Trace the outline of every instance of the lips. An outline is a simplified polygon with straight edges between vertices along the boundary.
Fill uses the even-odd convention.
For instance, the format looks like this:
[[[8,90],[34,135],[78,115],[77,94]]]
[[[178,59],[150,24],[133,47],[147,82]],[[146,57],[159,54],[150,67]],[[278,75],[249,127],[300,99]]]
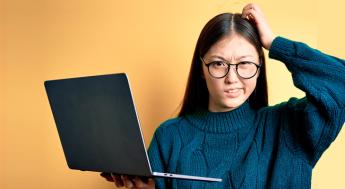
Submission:
[[[240,95],[242,88],[232,88],[228,89],[224,91],[226,96],[232,98],[238,97]]]
[[[228,89],[224,91],[226,92],[230,92],[231,93],[236,92],[240,90],[240,88],[231,88],[233,89]]]

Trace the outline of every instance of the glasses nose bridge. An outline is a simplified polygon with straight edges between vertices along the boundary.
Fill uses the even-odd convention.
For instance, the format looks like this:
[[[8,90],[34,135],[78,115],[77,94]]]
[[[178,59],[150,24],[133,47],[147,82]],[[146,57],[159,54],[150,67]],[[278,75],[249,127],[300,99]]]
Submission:
[[[229,76],[229,74],[231,71],[231,66],[233,66],[233,70],[232,68],[234,74],[238,75],[237,70],[237,64],[235,64],[227,63],[228,68],[227,75],[226,73],[225,77]]]

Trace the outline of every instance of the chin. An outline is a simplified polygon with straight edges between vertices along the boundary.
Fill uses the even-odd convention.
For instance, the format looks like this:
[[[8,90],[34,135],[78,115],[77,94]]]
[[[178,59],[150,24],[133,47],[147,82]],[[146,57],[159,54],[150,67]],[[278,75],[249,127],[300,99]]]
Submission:
[[[233,109],[235,109],[242,105],[245,101],[241,99],[236,100],[238,99],[234,100],[231,100],[231,102],[228,102],[224,104],[226,107],[232,110]]]

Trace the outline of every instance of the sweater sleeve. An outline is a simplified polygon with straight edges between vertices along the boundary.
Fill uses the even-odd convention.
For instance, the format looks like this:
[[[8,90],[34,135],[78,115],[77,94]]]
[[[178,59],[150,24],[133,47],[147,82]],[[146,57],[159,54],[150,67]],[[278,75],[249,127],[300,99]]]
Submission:
[[[325,54],[300,42],[296,42],[280,37],[274,38],[269,53],[269,57],[283,62],[291,73],[293,80],[295,86],[306,93],[306,97],[301,99],[291,98],[285,105],[282,112],[285,119],[282,124],[283,126],[285,142],[295,155],[299,156],[307,161],[312,166],[314,166],[323,153],[335,139],[344,123],[345,119],[345,61],[341,59]]]
[[[155,132],[150,144],[148,151],[148,154],[150,161],[152,171],[157,172],[166,172],[166,168],[168,163],[167,154],[163,152],[167,151],[166,150],[165,147],[167,147],[162,144],[162,137],[161,130],[163,130],[159,127]],[[155,188],[158,189],[162,189],[167,188],[167,184],[164,178],[155,178]]]

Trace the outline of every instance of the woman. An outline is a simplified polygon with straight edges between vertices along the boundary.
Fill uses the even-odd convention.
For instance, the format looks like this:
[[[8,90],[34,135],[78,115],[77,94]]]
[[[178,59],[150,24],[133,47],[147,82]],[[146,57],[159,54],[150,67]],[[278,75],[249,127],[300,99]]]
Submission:
[[[291,188],[310,188],[312,170],[322,154],[336,137],[345,121],[345,61],[322,53],[302,43],[296,42],[280,37],[276,37],[271,31],[259,7],[254,4],[248,4],[243,9],[242,14],[222,14],[215,17],[208,22],[201,33],[196,46],[182,108],[178,117],[165,122],[156,130],[149,149],[151,165],[154,171],[222,178],[224,182],[216,183],[157,178],[144,181],[138,177],[133,178],[115,175],[111,177],[104,176],[110,181],[114,181],[117,186],[124,186],[128,188]],[[288,101],[271,107],[267,107],[267,91],[265,67],[265,61],[262,47],[269,51],[269,57],[283,62],[291,73],[295,86],[306,92],[306,97],[301,99],[292,98]]]

